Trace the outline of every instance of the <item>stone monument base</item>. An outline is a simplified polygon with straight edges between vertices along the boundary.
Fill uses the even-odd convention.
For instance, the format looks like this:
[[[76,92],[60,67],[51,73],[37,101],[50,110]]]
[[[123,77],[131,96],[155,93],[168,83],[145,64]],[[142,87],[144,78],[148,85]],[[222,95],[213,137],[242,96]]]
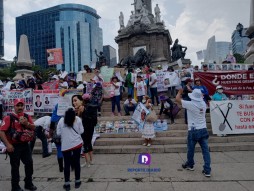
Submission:
[[[23,69],[15,71],[16,75],[13,79],[15,81],[21,80],[24,79],[28,79],[29,77],[33,77],[33,75],[34,71],[25,69]]]

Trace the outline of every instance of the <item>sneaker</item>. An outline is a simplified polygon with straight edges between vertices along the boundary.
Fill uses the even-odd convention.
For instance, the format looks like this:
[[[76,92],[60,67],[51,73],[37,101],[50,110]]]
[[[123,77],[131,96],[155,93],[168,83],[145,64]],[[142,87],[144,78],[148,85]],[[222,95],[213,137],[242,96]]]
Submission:
[[[13,189],[10,191],[24,191],[21,187],[17,187],[19,188]]]
[[[89,164],[92,165],[94,164],[93,161],[90,161]]]
[[[32,184],[30,185],[25,185],[25,189],[30,191],[34,191],[37,190],[37,187]]]
[[[77,181],[79,182],[75,182],[75,187],[76,189],[80,187],[81,185],[81,181]]]
[[[146,146],[147,146],[147,143],[144,143],[141,145]]]
[[[71,184],[64,184],[63,187],[66,191],[70,191],[71,190],[70,185]]]
[[[151,146],[150,142],[148,145],[147,143],[147,147],[150,147]]]
[[[91,167],[89,166],[91,166],[89,162],[87,164],[86,162],[86,167],[89,168]]]
[[[194,171],[194,166],[190,166],[185,163],[186,164],[182,164],[182,168],[187,170]]]
[[[202,172],[203,173],[205,177],[211,177],[211,174],[206,172],[205,171],[204,169]]]
[[[86,161],[85,163],[81,165],[81,169],[82,168],[86,166]]]

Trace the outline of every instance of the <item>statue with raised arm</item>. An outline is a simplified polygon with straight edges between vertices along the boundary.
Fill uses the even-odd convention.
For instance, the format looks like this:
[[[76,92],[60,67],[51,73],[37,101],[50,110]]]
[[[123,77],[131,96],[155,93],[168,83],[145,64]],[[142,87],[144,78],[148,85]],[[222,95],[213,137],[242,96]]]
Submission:
[[[143,5],[143,0],[134,0],[134,3],[130,5],[134,5],[135,13],[137,13],[135,14],[140,13],[141,10]]]
[[[125,28],[124,23],[124,17],[123,12],[120,12],[119,21],[120,26],[120,30]]]
[[[179,59],[184,59],[186,53],[187,47],[185,46],[183,46],[177,43],[180,41],[177,39],[176,39],[172,48],[171,47],[172,53],[172,61],[177,61]]]
[[[98,58],[97,60],[98,60],[96,63],[96,68],[100,68],[102,66],[106,64],[106,60],[105,56],[104,56],[102,51],[101,50],[98,56],[97,51],[95,48],[95,53]]]
[[[161,17],[160,12],[161,14],[159,6],[158,5],[157,3],[155,9],[154,7],[155,17],[155,21],[156,23],[161,22]]]
[[[134,12],[132,10],[131,13],[130,18],[127,24],[127,28],[128,27],[134,24],[135,18]]]

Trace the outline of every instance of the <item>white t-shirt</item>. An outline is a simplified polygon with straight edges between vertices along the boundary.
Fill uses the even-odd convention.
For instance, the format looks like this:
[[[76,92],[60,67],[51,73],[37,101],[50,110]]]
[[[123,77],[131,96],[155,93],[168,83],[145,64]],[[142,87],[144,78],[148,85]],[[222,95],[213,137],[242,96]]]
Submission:
[[[34,122],[35,126],[42,126],[44,130],[45,130],[49,129],[51,121],[51,117],[49,116],[46,116],[42,117],[38,119]]]
[[[124,103],[124,105],[129,105],[130,102],[128,98]],[[136,99],[133,99],[131,100],[132,104],[136,104],[138,103],[134,100]]]
[[[137,88],[137,96],[142,96],[146,95],[145,89],[146,85],[144,81],[139,81],[141,82],[136,82],[134,86],[134,88]]]
[[[113,85],[112,84],[114,91],[114,96],[119,96],[120,94],[120,89],[121,83],[120,82],[116,82],[115,85],[119,87],[117,88]]]
[[[68,84],[65,80],[64,82],[59,84],[61,86],[63,86],[59,88],[66,87],[67,90],[68,88]]]
[[[153,73],[150,75],[149,85],[150,85],[150,88],[157,88],[157,81],[155,83],[154,82],[155,80],[157,80],[157,77],[155,73]],[[152,83],[153,85],[151,85]],[[154,84],[153,83],[154,83]]]
[[[102,75],[100,73],[97,77],[96,74],[93,79],[96,83],[99,82],[103,82],[104,81]],[[98,78],[98,76],[99,76],[99,77]]]
[[[200,129],[207,128],[206,123],[206,103],[203,101],[200,102],[192,100],[193,101],[189,101],[181,100],[183,109],[184,108],[187,109],[188,123],[188,130],[191,130],[192,126],[193,127],[196,129]]]

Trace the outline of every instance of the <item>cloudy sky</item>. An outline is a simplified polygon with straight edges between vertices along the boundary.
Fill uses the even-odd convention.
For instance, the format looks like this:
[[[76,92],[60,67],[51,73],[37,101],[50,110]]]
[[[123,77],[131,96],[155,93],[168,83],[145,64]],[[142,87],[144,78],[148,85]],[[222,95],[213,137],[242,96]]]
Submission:
[[[231,41],[231,35],[237,24],[237,23],[241,22],[245,27],[249,26],[250,8],[250,0],[168,0],[152,0],[153,4],[153,8],[158,2],[161,12],[162,18],[165,22],[166,26],[169,30],[173,41],[177,38],[179,39],[179,43],[188,47],[187,53],[185,58],[190,58],[194,65],[199,63],[196,58],[196,52],[206,48],[208,38],[214,35],[216,36],[216,41]],[[12,59],[16,54],[16,40],[15,17],[19,16],[23,14],[36,11],[53,6],[66,3],[74,3],[87,5],[97,10],[97,12],[101,17],[100,22],[100,26],[103,30],[103,41],[104,45],[110,45],[117,49],[119,48],[113,39],[117,36],[117,32],[119,28],[119,22],[118,18],[121,10],[123,12],[126,25],[131,12],[135,8],[131,5],[135,0],[52,0],[48,1],[42,0],[4,0],[4,5],[5,55],[5,59]]]

